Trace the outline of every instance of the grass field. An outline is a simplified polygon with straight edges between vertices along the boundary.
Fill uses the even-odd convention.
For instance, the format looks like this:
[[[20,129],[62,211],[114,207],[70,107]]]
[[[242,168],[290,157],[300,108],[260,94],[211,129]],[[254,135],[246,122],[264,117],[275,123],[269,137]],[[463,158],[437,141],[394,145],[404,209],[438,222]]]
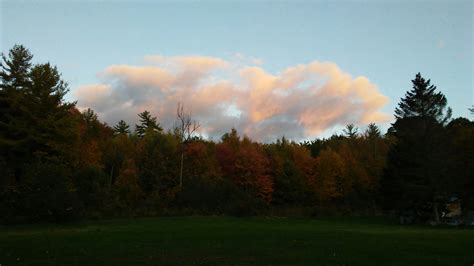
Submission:
[[[175,217],[173,218],[149,218],[97,221],[65,225],[28,225],[9,227],[0,227],[0,265],[170,265],[362,265],[466,265],[470,266],[474,264],[474,230],[467,228],[434,228],[419,226],[400,226],[393,222],[379,218],[355,218],[319,219],[202,217]]]

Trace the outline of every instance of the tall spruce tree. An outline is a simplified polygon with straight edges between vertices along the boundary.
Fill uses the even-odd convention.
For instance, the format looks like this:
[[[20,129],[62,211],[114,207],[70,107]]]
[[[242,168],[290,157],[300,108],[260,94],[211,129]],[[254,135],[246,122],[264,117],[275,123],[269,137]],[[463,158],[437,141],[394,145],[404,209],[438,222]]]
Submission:
[[[445,124],[451,118],[451,109],[447,107],[447,98],[440,92],[436,92],[436,86],[432,85],[430,80],[425,80],[419,72],[412,82],[413,86],[412,90],[408,91],[405,96],[398,105],[395,111],[395,116],[397,120],[414,117],[430,120],[430,119],[434,119],[439,123]]]
[[[432,204],[432,217],[439,222],[439,215],[437,203],[439,197],[447,195],[446,185],[447,181],[446,146],[444,125],[450,119],[451,111],[447,106],[446,97],[440,92],[436,92],[436,87],[430,84],[430,80],[425,80],[419,72],[412,81],[413,87],[402,99],[395,111],[396,120],[390,131],[394,134],[396,141],[389,153],[387,165],[382,183],[382,189],[387,207],[402,209],[414,209],[419,213],[426,209],[427,205]]]

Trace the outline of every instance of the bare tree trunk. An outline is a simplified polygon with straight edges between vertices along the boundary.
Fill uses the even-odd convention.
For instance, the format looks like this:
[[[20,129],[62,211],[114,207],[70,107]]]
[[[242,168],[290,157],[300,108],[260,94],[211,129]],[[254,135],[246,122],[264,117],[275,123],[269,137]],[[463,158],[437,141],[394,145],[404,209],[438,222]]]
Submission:
[[[114,167],[114,165],[112,165],[111,170],[110,176],[110,180],[109,189],[111,189],[113,181]]]
[[[184,153],[184,149],[182,149],[181,156],[180,172],[179,186],[181,190],[182,187],[182,181],[183,169]]]
[[[439,213],[438,208],[438,203],[436,201],[436,197],[434,197],[433,202],[433,208],[434,216],[436,223],[439,223],[440,221]]]
[[[177,116],[179,125],[176,128],[179,134],[181,145],[181,162],[180,166],[179,185],[180,189],[182,188],[183,178],[183,165],[184,159],[185,143],[191,139],[193,135],[200,126],[196,121],[192,120],[190,113],[184,113],[184,106],[180,103],[178,103],[177,112]]]

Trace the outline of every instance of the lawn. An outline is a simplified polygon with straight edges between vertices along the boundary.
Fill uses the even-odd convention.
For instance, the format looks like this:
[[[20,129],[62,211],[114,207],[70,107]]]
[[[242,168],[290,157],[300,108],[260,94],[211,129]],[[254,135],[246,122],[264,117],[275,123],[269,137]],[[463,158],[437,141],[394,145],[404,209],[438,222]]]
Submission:
[[[474,230],[470,228],[433,228],[425,226],[399,226],[394,222],[381,218],[347,218],[315,219],[204,217],[175,217],[171,218],[150,218],[92,221],[63,225],[27,225],[8,227],[0,227],[0,265],[196,265],[368,265],[474,265]]]

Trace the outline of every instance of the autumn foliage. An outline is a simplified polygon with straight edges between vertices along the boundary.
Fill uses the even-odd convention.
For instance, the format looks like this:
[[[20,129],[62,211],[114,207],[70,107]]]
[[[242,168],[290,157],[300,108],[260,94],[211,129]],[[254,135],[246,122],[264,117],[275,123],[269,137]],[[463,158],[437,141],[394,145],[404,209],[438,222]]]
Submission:
[[[336,134],[328,138],[296,143],[283,137],[272,143],[258,143],[232,129],[217,142],[203,139],[197,135],[191,135],[184,139],[178,131],[172,129],[165,131],[159,123],[159,119],[148,111],[141,112],[134,132],[122,119],[113,127],[101,121],[92,109],[78,110],[73,103],[63,102],[67,88],[56,69],[48,64],[31,66],[31,55],[24,47],[15,45],[1,73],[2,85],[0,92],[0,210],[4,222],[14,223],[45,220],[58,221],[74,218],[96,216],[185,214],[189,213],[251,215],[266,214],[288,208],[305,208],[317,215],[320,209],[330,207],[331,211],[372,212],[400,202],[400,195],[413,199],[406,188],[410,183],[412,163],[417,160],[405,154],[419,154],[411,150],[410,137],[420,142],[424,137],[402,135],[414,133],[404,127],[412,120],[400,120],[395,128],[399,132],[382,134],[376,124],[370,124],[365,132],[359,133],[354,125],[348,125],[341,135]],[[436,193],[458,193],[468,199],[470,194],[466,192],[473,187],[472,176],[473,122],[459,118],[446,125],[433,124],[444,148],[443,153],[428,145],[425,150],[435,150],[446,159],[437,172],[420,180],[425,182],[424,193],[432,189],[437,189]],[[438,179],[435,187],[426,186],[427,179],[437,174],[446,176],[448,170],[455,174],[454,182]],[[396,173],[403,174],[407,179],[397,179]],[[50,80],[47,84],[39,83],[39,78]],[[428,163],[418,162],[428,172]],[[415,194],[425,201],[427,196]],[[182,187],[179,179],[182,168]]]

